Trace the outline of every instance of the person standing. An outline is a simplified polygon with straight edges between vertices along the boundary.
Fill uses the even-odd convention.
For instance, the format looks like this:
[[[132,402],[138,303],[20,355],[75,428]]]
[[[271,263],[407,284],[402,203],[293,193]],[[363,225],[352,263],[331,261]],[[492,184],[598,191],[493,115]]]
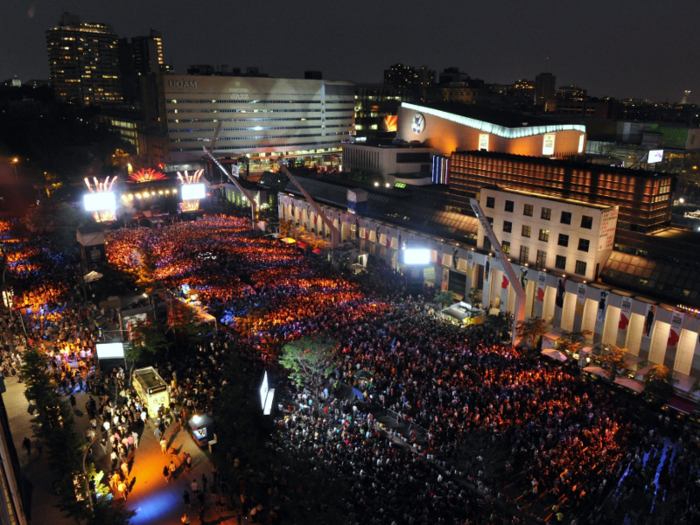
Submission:
[[[189,491],[185,490],[183,492],[183,502],[185,506],[189,509],[191,509],[191,504]]]
[[[202,478],[203,492],[206,492],[208,483],[208,480],[205,474],[206,473],[202,473]]]
[[[169,467],[170,477],[173,479],[175,479],[175,473],[177,469],[177,466],[173,463],[175,462],[171,461]]]
[[[167,465],[163,467],[162,475],[163,474],[165,480],[169,483],[170,481],[170,472],[168,467]]]
[[[199,489],[196,478],[195,480],[194,478],[190,486],[193,493],[196,494],[199,492]]]
[[[25,437],[22,443],[23,446],[26,450],[28,455],[31,455],[31,446],[32,448],[31,440],[27,437]]]
[[[164,437],[160,439],[160,445],[162,453],[162,454],[166,454],[167,450],[167,441]]]
[[[70,404],[72,409],[75,410],[75,409],[77,402],[75,397],[73,393],[72,392],[69,398],[70,402]]]
[[[36,447],[39,455],[43,455],[43,443],[41,439],[37,438],[36,441]]]

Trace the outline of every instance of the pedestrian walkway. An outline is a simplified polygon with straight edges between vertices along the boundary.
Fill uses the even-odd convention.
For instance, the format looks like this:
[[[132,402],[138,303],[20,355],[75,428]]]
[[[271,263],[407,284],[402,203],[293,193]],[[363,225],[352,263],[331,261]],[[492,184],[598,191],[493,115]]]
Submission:
[[[136,525],[181,525],[180,519],[186,511],[192,525],[199,525],[198,506],[195,496],[189,488],[194,478],[202,488],[202,473],[207,476],[210,488],[212,483],[212,465],[207,454],[198,447],[185,429],[178,431],[176,425],[171,426],[165,434],[169,447],[177,450],[179,459],[187,452],[192,456],[192,472],[185,472],[180,460],[174,460],[179,467],[176,478],[167,483],[162,474],[163,467],[169,465],[172,458],[169,454],[162,454],[152,423],[146,426],[141,435],[138,448],[135,452],[129,479],[134,484],[126,503],[127,508],[136,512],[130,523]],[[27,410],[29,404],[24,394],[26,384],[18,382],[17,377],[9,377],[5,379],[7,391],[3,396],[7,411],[14,443],[19,456],[23,474],[32,487],[30,503],[31,509],[31,524],[74,525],[73,519],[63,516],[55,507],[61,499],[53,492],[53,477],[48,463],[49,451],[44,447],[42,456],[38,453],[33,425],[33,417]],[[226,511],[219,514],[207,491],[204,506],[204,522],[226,525],[239,523],[236,511]],[[83,392],[76,392],[75,431],[84,438],[90,425],[84,406],[90,395]],[[99,470],[109,468],[109,456],[104,454],[99,444],[95,443],[92,450]],[[191,510],[185,507],[182,497],[184,489],[191,492]],[[30,456],[21,444],[26,436],[33,442]]]

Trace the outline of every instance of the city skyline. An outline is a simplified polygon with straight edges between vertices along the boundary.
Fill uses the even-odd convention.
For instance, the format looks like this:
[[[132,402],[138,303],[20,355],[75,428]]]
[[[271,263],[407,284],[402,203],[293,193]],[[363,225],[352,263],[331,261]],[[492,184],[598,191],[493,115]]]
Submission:
[[[120,37],[147,35],[151,27],[162,32],[166,61],[174,64],[176,73],[184,73],[188,65],[203,63],[239,67],[256,66],[272,76],[302,78],[304,70],[321,70],[326,79],[381,82],[384,69],[397,61],[417,67],[425,65],[439,72],[452,65],[489,83],[511,83],[520,78],[534,79],[535,75],[546,70],[557,75],[557,85],[574,84],[587,89],[590,95],[679,102],[685,90],[692,90],[687,102],[700,102],[700,73],[688,66],[700,60],[700,51],[693,43],[693,22],[700,13],[700,5],[678,0],[659,5],[648,2],[620,2],[611,4],[596,0],[587,3],[585,12],[572,11],[569,5],[533,6],[505,0],[496,5],[468,7],[461,3],[444,2],[425,11],[415,2],[403,3],[401,8],[359,0],[350,9],[329,13],[327,3],[310,0],[302,6],[275,0],[246,6],[245,11],[223,1],[202,8],[180,1],[139,3],[129,0],[116,4],[97,5],[79,0],[67,0],[59,6],[46,0],[30,3],[15,3],[6,8],[5,27],[0,36],[0,79],[16,76],[23,80],[49,77],[45,31],[58,23],[62,10],[80,16],[82,21],[108,23]]]

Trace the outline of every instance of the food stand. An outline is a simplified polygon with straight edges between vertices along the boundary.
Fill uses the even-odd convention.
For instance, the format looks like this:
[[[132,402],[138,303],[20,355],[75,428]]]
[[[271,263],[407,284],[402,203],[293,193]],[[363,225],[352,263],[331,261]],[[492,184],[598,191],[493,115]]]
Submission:
[[[169,396],[167,390],[167,384],[153,367],[139,369],[134,371],[133,378],[133,385],[135,390],[142,401],[144,406],[147,410],[150,418],[154,418],[158,416],[158,409],[162,406],[166,408],[169,406]]]
[[[212,418],[206,414],[195,415],[189,420],[188,425],[191,430],[193,439],[200,448],[205,448],[209,442],[214,440],[214,436],[213,431],[214,427]]]

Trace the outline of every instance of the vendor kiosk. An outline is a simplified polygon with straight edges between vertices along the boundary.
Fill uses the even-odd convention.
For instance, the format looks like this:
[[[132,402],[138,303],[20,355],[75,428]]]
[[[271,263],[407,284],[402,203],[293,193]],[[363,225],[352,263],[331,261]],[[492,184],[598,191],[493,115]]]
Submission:
[[[158,417],[158,409],[162,406],[166,409],[169,405],[169,397],[166,383],[152,366],[134,371],[133,386],[148,412],[149,418],[154,418]]]
[[[213,430],[214,430],[212,418],[205,414],[200,415],[195,415],[189,420],[188,425],[191,430],[192,436],[194,440],[200,448],[205,448],[208,444],[214,440]]]

